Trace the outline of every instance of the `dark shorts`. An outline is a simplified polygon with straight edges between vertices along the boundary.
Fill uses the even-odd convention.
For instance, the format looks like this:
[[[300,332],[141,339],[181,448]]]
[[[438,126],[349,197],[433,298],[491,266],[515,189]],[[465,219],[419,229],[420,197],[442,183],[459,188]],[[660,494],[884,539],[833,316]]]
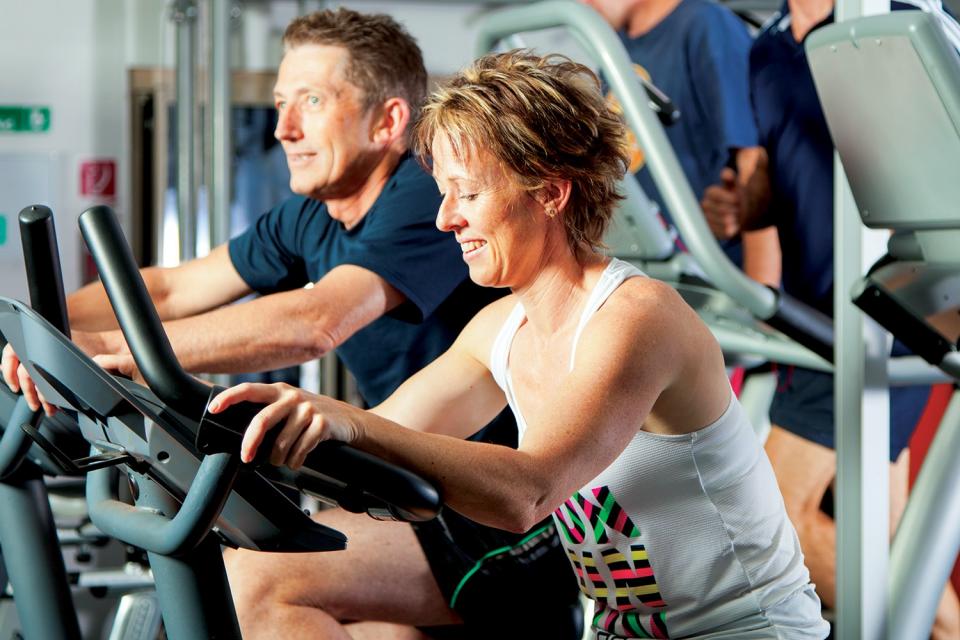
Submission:
[[[579,604],[579,588],[551,518],[547,518],[525,534],[516,534],[480,525],[446,508],[437,520],[412,525],[446,601],[463,619],[465,627],[454,630],[421,629],[433,637],[480,638],[522,637],[578,640],[581,636],[583,619]]]
[[[770,422],[805,439],[832,449],[835,448],[833,374],[796,367],[778,367],[778,387],[770,409]],[[927,403],[931,389],[930,385],[903,387],[890,387],[890,462],[895,461],[906,447]]]

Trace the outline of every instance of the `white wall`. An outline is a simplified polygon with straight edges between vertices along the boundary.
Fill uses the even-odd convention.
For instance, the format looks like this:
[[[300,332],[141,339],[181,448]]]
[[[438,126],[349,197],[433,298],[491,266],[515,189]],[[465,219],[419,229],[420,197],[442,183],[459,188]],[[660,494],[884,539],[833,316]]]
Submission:
[[[27,2],[0,0],[0,105],[43,105],[52,109],[51,129],[43,133],[0,133],[0,215],[6,216],[6,242],[0,245],[0,295],[24,298],[26,291],[15,218],[22,207],[38,202],[54,208],[67,290],[79,286],[83,263],[76,217],[83,209],[100,202],[113,206],[129,229],[130,187],[128,69],[134,66],[172,66],[174,58],[174,31],[167,0],[34,0]],[[238,4],[241,10],[233,52],[236,66],[257,69],[274,68],[279,61],[282,30],[302,5],[309,9],[342,4],[362,11],[390,13],[407,26],[423,48],[428,71],[434,75],[448,75],[472,60],[475,37],[472,22],[486,9],[482,2],[397,2],[367,0],[299,3],[293,0],[246,0]],[[96,158],[114,159],[117,164],[116,197],[103,200],[80,196],[79,163]],[[568,51],[569,39],[549,33],[529,39],[528,43],[546,49]]]
[[[94,158],[112,158],[118,162],[117,195],[111,202],[122,212],[128,200],[128,179],[126,169],[127,130],[124,50],[124,0],[74,0],[67,2],[43,0],[34,2],[4,2],[0,27],[0,105],[42,105],[51,108],[50,131],[42,133],[0,133],[0,159],[5,169],[0,179],[0,213],[6,217],[7,243],[0,247],[0,295],[24,297],[26,291],[15,218],[22,207],[38,202],[52,206],[55,215],[67,290],[77,287],[82,267],[76,218],[83,209],[99,201],[79,196],[79,163]]]

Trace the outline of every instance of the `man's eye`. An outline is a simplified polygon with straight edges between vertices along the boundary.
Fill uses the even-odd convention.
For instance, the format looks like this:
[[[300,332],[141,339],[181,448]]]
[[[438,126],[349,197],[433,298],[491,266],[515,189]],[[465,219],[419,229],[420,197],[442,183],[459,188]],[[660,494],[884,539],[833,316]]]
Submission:
[[[286,105],[286,102],[277,102],[275,106],[275,108],[279,111],[284,109]]]
[[[474,193],[470,194],[464,194],[461,198],[462,200],[469,201],[473,201],[478,197],[478,193]]]
[[[320,100],[318,96],[308,96],[307,100],[309,105],[316,105],[320,104]]]

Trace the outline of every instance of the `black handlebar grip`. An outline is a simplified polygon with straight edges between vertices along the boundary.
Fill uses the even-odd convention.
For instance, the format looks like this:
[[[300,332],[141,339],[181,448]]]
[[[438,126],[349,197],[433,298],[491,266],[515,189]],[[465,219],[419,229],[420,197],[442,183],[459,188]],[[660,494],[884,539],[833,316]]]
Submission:
[[[330,477],[396,508],[409,520],[425,520],[435,517],[442,503],[439,493],[433,485],[410,471],[338,441],[327,441],[319,444],[307,457],[304,464],[305,473],[313,472]],[[196,446],[199,451],[207,455],[220,452],[233,453],[239,452],[244,432],[251,421],[265,405],[246,402],[231,406],[217,414],[204,413],[197,431]],[[266,463],[280,430],[278,427],[267,432],[255,455],[254,465]],[[224,389],[214,386],[210,395],[211,400]]]
[[[70,338],[70,333],[60,260],[52,210],[44,205],[31,205],[20,211],[18,218],[27,277],[31,307],[63,334]]]
[[[209,388],[187,374],[179,365],[116,217],[108,206],[94,206],[80,215],[79,224],[83,236],[100,273],[101,279],[130,350],[142,375],[150,388],[164,402],[185,415],[203,415]]]
[[[816,309],[778,290],[778,307],[776,313],[765,322],[823,358],[828,362],[833,363],[834,359],[834,331],[833,322],[830,317]]]

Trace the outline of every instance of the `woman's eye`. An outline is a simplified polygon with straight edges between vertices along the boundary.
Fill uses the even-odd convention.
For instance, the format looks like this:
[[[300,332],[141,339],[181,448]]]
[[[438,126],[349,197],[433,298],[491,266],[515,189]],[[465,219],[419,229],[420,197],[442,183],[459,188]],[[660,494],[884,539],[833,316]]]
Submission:
[[[473,193],[471,194],[464,194],[461,198],[462,200],[469,201],[473,201],[477,198],[478,194],[477,193]]]

